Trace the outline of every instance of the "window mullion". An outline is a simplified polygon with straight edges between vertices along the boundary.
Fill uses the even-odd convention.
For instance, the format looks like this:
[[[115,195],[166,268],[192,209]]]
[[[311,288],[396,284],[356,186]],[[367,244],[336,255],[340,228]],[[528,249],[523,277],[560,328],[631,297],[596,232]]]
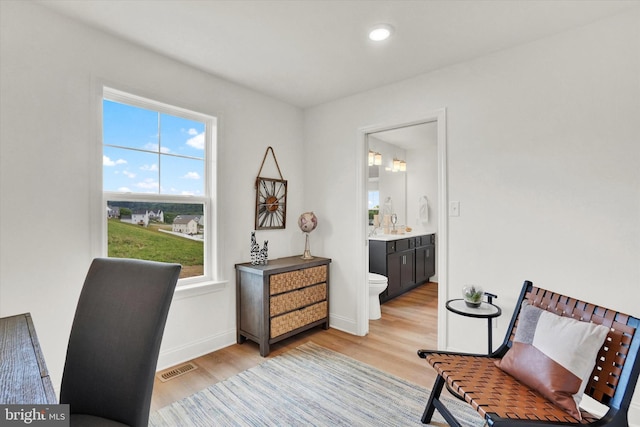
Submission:
[[[157,111],[157,139],[158,173],[158,194],[162,194],[161,187],[162,189],[161,180],[161,175],[162,177],[161,170],[162,167],[161,162],[161,147],[162,141],[161,130],[162,132],[161,125],[161,114]]]

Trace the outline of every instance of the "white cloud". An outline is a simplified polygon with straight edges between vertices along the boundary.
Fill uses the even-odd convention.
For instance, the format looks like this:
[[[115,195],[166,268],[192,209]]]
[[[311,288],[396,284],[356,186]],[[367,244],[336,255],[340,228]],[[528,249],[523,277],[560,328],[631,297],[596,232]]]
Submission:
[[[192,179],[196,180],[200,179],[200,175],[196,172],[189,172],[183,176],[183,178],[188,179]]]
[[[158,190],[159,186],[158,182],[150,178],[149,178],[145,180],[136,184],[137,187],[144,189],[154,190]]]
[[[188,134],[194,136],[194,135],[198,135],[198,133],[196,129],[192,128],[191,127],[188,131]]]
[[[186,144],[192,147],[200,150],[204,150],[205,143],[204,132],[199,134],[196,132],[195,136],[187,140]],[[189,134],[191,135],[195,135],[190,132],[194,129],[190,129]]]
[[[144,171],[158,171],[158,165],[156,164],[152,164],[150,165],[146,164],[140,167],[140,169]]]
[[[186,196],[192,196],[196,194],[193,192],[187,191],[183,191],[179,194]]]
[[[132,172],[127,171],[123,171],[123,174],[129,178],[135,178],[136,176],[136,174]]]
[[[126,164],[128,162],[127,161],[123,159],[119,159],[115,161],[111,160],[108,156],[104,155],[103,156],[103,166],[109,166],[109,167],[122,164]]]
[[[119,187],[118,190],[120,192],[129,192],[130,194],[131,190],[127,187]]]
[[[144,149],[149,151],[158,152],[159,145],[156,143],[148,142],[150,143],[145,144]],[[170,149],[164,146],[160,148],[160,152],[163,153],[169,153]]]

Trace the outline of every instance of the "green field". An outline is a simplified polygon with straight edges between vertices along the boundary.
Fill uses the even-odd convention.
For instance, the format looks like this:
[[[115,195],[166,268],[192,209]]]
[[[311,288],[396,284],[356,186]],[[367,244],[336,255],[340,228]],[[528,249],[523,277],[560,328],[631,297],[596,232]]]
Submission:
[[[202,266],[204,258],[204,246],[202,242],[179,237],[158,231],[159,228],[170,229],[170,226],[151,225],[147,228],[137,225],[121,222],[117,219],[109,219],[108,224],[108,257],[114,257],[143,259],[157,261],[178,263],[184,266]]]

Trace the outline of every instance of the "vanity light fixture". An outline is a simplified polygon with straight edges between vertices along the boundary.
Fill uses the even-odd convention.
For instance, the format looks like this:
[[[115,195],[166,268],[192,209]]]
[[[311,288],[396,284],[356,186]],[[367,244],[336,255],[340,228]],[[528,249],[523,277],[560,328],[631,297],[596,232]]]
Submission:
[[[393,27],[388,24],[378,24],[371,29],[369,33],[369,39],[376,42],[383,41],[389,38],[393,32]]]
[[[381,153],[376,152],[374,155],[374,165],[378,165],[376,166],[382,165],[382,157]]]
[[[382,164],[382,157],[380,153],[376,152],[370,150],[368,153],[368,164],[369,166],[378,165],[378,166]]]
[[[394,158],[392,163],[392,167],[390,170],[393,172],[406,172],[406,161],[397,159],[398,158]]]

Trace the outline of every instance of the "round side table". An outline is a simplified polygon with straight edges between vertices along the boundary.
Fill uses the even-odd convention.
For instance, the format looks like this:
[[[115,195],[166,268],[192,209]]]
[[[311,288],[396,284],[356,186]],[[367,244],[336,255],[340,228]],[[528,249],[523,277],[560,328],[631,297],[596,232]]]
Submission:
[[[493,295],[484,294],[488,296],[488,301],[481,302],[479,307],[476,308],[467,306],[464,299],[453,299],[446,302],[446,306],[447,310],[460,315],[468,317],[481,318],[487,319],[488,325],[488,354],[492,354],[492,323],[491,319],[495,318],[501,315],[501,308],[491,302]]]

